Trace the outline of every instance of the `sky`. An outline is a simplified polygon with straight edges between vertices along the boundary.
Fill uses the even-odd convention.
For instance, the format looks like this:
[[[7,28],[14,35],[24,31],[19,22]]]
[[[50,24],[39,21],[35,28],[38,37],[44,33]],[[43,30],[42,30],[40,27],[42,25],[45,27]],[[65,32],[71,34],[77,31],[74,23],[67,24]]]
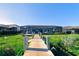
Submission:
[[[47,3],[41,3],[43,4],[39,3],[35,4],[33,3],[29,4],[31,3],[26,3],[22,4],[24,3],[10,4],[12,3],[8,4],[4,4],[6,3],[2,4],[1,2],[0,7],[0,24],[10,24],[25,25],[51,25],[66,26],[79,26],[79,4],[74,3],[76,4],[61,3],[57,4],[58,3],[51,3],[47,4],[49,3],[45,4]]]

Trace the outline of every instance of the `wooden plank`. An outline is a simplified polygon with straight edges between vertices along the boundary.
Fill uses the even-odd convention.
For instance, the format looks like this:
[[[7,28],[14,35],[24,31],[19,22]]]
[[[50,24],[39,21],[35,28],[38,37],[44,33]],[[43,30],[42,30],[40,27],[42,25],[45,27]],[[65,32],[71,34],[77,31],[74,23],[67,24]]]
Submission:
[[[28,49],[24,52],[24,56],[54,56],[50,50],[48,50],[48,48],[46,44],[44,42],[40,37],[39,35],[35,35],[33,39],[32,38],[30,45],[29,43]]]
[[[48,51],[36,51],[26,50],[24,54],[24,56],[54,56],[50,50]]]

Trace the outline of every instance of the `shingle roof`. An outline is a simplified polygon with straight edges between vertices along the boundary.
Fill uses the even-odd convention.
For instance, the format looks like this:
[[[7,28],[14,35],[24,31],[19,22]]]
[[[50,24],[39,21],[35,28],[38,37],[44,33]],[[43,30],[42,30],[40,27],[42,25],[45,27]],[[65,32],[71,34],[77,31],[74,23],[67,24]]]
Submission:
[[[65,27],[63,28],[65,29],[79,29],[79,26],[67,26]]]
[[[8,25],[0,24],[0,27],[10,28],[15,27],[19,26],[15,24]]]

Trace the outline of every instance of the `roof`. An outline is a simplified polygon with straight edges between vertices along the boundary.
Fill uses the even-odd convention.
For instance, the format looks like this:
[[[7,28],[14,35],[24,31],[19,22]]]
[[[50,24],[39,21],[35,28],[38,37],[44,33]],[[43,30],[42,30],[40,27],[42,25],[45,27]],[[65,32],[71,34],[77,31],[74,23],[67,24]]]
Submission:
[[[79,26],[65,26],[64,29],[79,29]]]
[[[10,28],[15,27],[19,26],[15,24],[8,25],[0,24],[0,27]]]
[[[40,28],[46,27],[50,28],[55,27],[61,27],[62,29],[62,26],[58,26],[52,25],[28,25],[24,26],[19,26],[22,28],[33,27],[42,27]]]

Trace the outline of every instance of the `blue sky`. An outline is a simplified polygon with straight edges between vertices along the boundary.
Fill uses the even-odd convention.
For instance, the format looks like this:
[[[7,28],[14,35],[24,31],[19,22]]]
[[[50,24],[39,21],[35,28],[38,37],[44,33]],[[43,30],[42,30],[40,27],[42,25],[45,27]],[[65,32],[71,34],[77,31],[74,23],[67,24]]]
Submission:
[[[39,3],[35,4],[34,3],[32,4],[27,3],[29,4],[25,3],[27,4],[25,4],[20,3],[16,4],[0,4],[0,24],[15,24],[13,23],[20,25],[52,25],[67,26],[79,26],[79,4],[63,4],[65,3],[61,4],[57,4],[53,3],[49,4],[51,3],[47,4],[43,3],[44,4],[37,4]]]

